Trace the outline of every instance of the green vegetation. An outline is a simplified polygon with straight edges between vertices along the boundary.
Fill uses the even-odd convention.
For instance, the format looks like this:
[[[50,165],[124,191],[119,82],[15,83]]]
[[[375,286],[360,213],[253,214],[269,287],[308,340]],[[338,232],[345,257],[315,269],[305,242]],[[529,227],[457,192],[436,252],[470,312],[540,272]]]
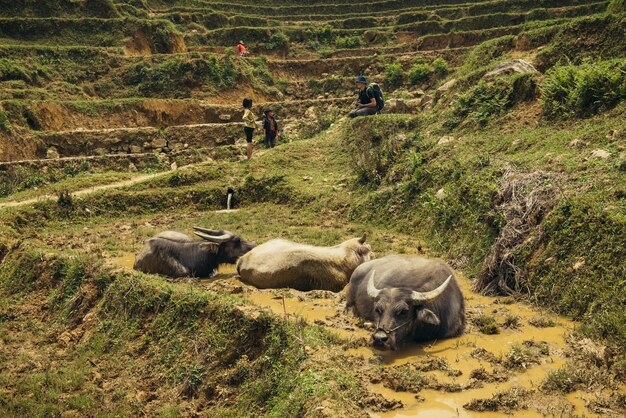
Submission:
[[[126,69],[121,78],[128,87],[136,87],[141,94],[147,97],[157,96],[174,97],[188,97],[192,89],[206,85],[214,91],[234,86],[236,77],[236,70],[228,55],[221,57],[212,55],[201,59],[192,59],[174,58],[156,66],[151,66],[144,63],[140,63]]]
[[[411,85],[417,85],[422,83],[428,80],[431,74],[431,67],[427,64],[422,63],[418,63],[411,67],[408,73],[408,78]]]
[[[0,131],[2,131],[6,133],[10,133],[12,131],[11,124],[6,114],[3,110],[0,109]]]
[[[499,78],[492,82],[482,80],[474,87],[458,98],[446,122],[446,127],[452,130],[468,118],[480,127],[484,127],[495,117],[503,114],[517,103],[534,99],[536,86],[533,74],[518,74],[511,76]]]
[[[402,65],[398,63],[388,64],[385,68],[385,82],[388,87],[395,88],[400,86],[403,82],[404,77]]]
[[[275,32],[269,39],[265,47],[269,50],[275,50],[284,49],[289,46],[290,40],[288,36],[283,32]]]
[[[449,70],[448,63],[443,58],[439,57],[434,60],[432,64],[433,70],[435,74],[438,78],[442,78],[446,76],[449,72]]]
[[[607,10],[612,13],[622,13],[626,12],[626,0],[611,0],[608,6]]]
[[[494,316],[488,315],[483,314],[473,319],[474,324],[478,327],[481,333],[490,335],[499,333],[499,328]]]
[[[366,232],[375,253],[418,254],[443,258],[501,304],[524,300],[575,319],[580,325],[572,341],[592,336],[605,351],[589,354],[570,341],[568,355],[589,357],[553,372],[532,392],[517,388],[466,404],[466,409],[523,413],[527,398],[600,388],[589,410],[621,414],[625,396],[601,397],[623,379],[626,338],[626,297],[623,287],[626,236],[624,120],[626,113],[626,42],[624,0],[587,3],[574,0],[455,1],[427,0],[351,2],[237,2],[117,0],[0,0],[0,157],[14,159],[60,154],[78,157],[1,165],[0,183],[0,416],[190,416],[205,413],[215,416],[353,416],[386,412],[399,404],[374,394],[372,384],[416,393],[423,389],[458,391],[471,387],[437,382],[428,373],[435,369],[459,375],[443,362],[389,366],[385,354],[368,361],[357,360],[347,349],[366,344],[360,337],[344,340],[315,325],[270,314],[245,302],[250,289],[234,281],[193,280],[173,282],[111,266],[103,261],[138,251],[141,241],[164,229],[187,231],[194,225],[230,229],[260,243],[274,237],[328,246]],[[270,102],[286,132],[278,149],[266,151],[241,164],[241,95],[255,97],[255,113]],[[494,370],[477,369],[472,378],[497,383],[563,355],[546,344],[529,339],[498,358],[483,349]],[[562,327],[547,314],[522,322],[510,306],[468,308],[468,333],[524,335],[537,327]],[[343,119],[351,100],[355,73],[381,80],[410,114],[382,114],[367,118]],[[515,59],[530,61],[540,73],[484,78],[496,65]],[[164,172],[147,181],[81,195],[71,193],[157,170]],[[236,40],[245,39],[252,54],[244,59],[233,53]],[[235,138],[240,142],[212,150],[196,144]],[[226,189],[234,187],[236,211],[224,213]],[[9,200],[35,198],[50,195],[32,205],[6,207]],[[456,80],[447,91],[435,89],[446,80]],[[72,142],[71,153],[57,145]],[[310,297],[331,300],[328,294]]]
[[[626,59],[615,60],[587,63],[579,66],[571,65],[558,65],[549,70],[541,88],[542,93],[541,98],[544,108],[544,113],[549,117],[555,118],[560,117],[586,117],[611,108],[621,101],[626,99]]]
[[[356,36],[337,37],[335,40],[335,46],[340,49],[355,48],[361,47],[362,43],[362,37],[354,35]]]

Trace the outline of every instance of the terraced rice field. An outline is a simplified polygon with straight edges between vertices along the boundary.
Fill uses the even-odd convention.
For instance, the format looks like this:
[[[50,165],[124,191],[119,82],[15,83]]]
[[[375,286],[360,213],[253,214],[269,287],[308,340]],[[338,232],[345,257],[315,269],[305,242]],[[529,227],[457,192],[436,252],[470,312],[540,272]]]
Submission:
[[[252,1],[172,0],[0,0],[0,416],[233,416],[395,417],[622,416],[626,413],[625,307],[626,302],[625,107],[626,12],[621,1],[515,0]],[[215,277],[172,280],[131,270],[142,241],[165,229],[189,232],[193,225],[231,230],[260,243],[277,237],[326,246],[367,232],[376,255],[399,253],[443,258],[455,268],[467,303],[468,330],[458,338],[404,346],[396,352],[380,352],[369,345],[372,326],[345,312],[345,292],[258,290],[240,281],[233,266],[221,266]],[[262,150],[258,131],[252,161],[245,161],[241,100],[252,97],[255,116],[272,107],[282,128],[276,149]],[[388,101],[383,114],[354,121],[345,117],[357,97],[353,79],[359,74],[381,85]],[[489,71],[520,60],[536,71],[488,76]],[[560,83],[574,82],[579,97],[550,105],[571,93],[550,94]],[[233,51],[239,39],[252,51],[245,59]],[[226,190],[235,189],[235,210],[226,210]]]

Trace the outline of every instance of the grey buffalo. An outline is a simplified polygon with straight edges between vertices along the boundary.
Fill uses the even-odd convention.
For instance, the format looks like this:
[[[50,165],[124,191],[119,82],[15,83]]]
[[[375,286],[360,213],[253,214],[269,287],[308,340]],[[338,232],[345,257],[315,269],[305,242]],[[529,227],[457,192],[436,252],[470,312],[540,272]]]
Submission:
[[[194,227],[195,233],[202,240],[195,240],[184,234],[174,231],[167,231],[160,233],[144,242],[144,246],[137,256],[134,265],[134,269],[147,273],[158,274],[175,278],[184,277],[210,277],[220,264],[234,264],[243,255],[255,247],[254,243],[247,241],[228,231],[207,229]]]
[[[365,243],[366,236],[360,238],[354,238],[332,247],[320,247],[296,243],[284,240],[272,240],[257,247],[241,258],[236,265],[242,281],[259,288],[291,288],[304,291],[313,290],[328,290],[337,292],[345,287],[353,271],[361,264],[372,258],[371,247]]]
[[[451,269],[444,261],[420,257],[391,255],[365,263],[358,267],[351,276],[347,297],[347,308],[351,308],[356,315],[375,324],[375,330],[372,336],[372,344],[378,347],[396,349],[399,344],[406,341],[421,341],[448,338],[460,335],[465,328],[465,316],[464,299]]]

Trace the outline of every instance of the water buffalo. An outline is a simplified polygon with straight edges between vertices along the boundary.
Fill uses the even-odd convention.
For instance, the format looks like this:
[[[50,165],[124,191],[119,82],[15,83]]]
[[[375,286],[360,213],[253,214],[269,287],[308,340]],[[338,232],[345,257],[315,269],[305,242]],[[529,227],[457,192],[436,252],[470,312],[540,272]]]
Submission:
[[[322,290],[339,291],[346,285],[351,274],[360,264],[372,259],[371,247],[365,243],[365,235],[361,238],[354,238],[332,247],[319,247],[301,244],[283,240],[273,240],[258,246],[240,259],[237,264],[237,269],[243,281],[258,288],[283,288],[287,287],[303,291],[314,290]]]
[[[146,241],[144,246],[137,256],[134,265],[134,269],[147,273],[159,274],[171,277],[209,277],[220,264],[228,263],[233,264],[243,255],[255,247],[254,243],[247,241],[228,231],[218,231],[196,227],[194,228],[201,240],[194,240],[184,234],[174,231],[167,231],[160,233]]]
[[[376,328],[372,336],[373,346],[395,350],[400,343],[410,340],[421,341],[453,337],[461,334],[465,326],[464,298],[455,279],[452,270],[444,261],[420,257],[391,255],[365,263],[358,267],[351,276],[347,297],[347,308],[351,308],[356,315],[375,324]]]

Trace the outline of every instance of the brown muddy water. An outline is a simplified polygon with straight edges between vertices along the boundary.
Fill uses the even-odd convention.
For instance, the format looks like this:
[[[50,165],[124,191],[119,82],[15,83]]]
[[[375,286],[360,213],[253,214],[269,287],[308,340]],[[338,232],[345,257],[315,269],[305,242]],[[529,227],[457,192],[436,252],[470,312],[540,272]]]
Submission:
[[[462,406],[475,399],[485,399],[512,388],[537,389],[549,373],[562,367],[565,363],[566,336],[572,331],[574,324],[565,318],[554,315],[519,302],[503,301],[496,298],[483,296],[472,291],[470,280],[460,277],[459,282],[466,300],[468,318],[482,313],[494,316],[500,325],[505,317],[512,315],[517,316],[520,324],[518,328],[510,329],[500,326],[500,333],[493,335],[481,334],[468,320],[468,330],[462,337],[422,344],[409,344],[397,351],[379,351],[366,345],[371,331],[358,326],[351,314],[344,312],[345,306],[340,294],[333,294],[329,292],[301,292],[288,289],[272,290],[258,290],[237,281],[235,266],[221,266],[216,276],[209,279],[197,279],[196,283],[212,289],[241,287],[244,296],[252,302],[280,316],[303,319],[308,322],[324,326],[344,340],[361,342],[360,347],[347,349],[346,353],[364,361],[378,361],[385,367],[414,363],[430,359],[443,359],[458,376],[438,370],[424,372],[425,376],[431,377],[441,383],[462,386],[469,383],[472,371],[482,368],[489,373],[494,372],[494,366],[488,361],[475,358],[471,353],[477,349],[483,349],[499,358],[505,357],[515,347],[529,341],[548,343],[549,355],[541,358],[540,364],[528,364],[523,370],[508,370],[512,373],[506,381],[490,383],[486,382],[480,387],[464,389],[458,392],[449,392],[431,389],[422,390],[417,394],[393,391],[380,383],[368,385],[370,390],[388,399],[401,401],[404,407],[383,413],[369,413],[372,418],[478,417],[485,418],[506,416],[499,412],[477,412],[466,410]],[[585,402],[593,395],[577,391],[566,395],[565,400],[569,404],[561,416],[596,416],[585,408]],[[132,269],[135,254],[126,254],[112,260],[114,264]],[[532,326],[528,322],[539,317],[554,320],[555,326],[540,328]],[[534,417],[545,416],[533,409],[515,412],[513,416]]]

